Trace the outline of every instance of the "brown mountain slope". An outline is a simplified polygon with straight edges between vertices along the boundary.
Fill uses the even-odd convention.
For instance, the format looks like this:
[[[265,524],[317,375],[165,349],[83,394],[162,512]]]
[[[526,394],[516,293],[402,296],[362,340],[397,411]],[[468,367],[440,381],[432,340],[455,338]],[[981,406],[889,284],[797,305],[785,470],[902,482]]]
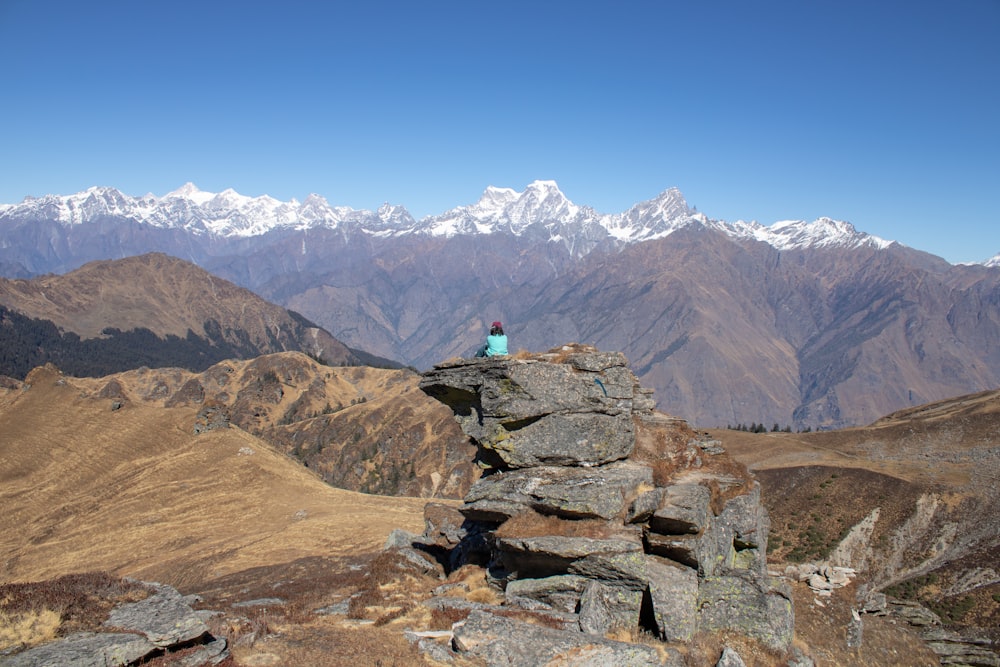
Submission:
[[[472,462],[474,450],[447,409],[417,389],[418,375],[408,370],[324,366],[302,353],[289,352],[262,356],[248,361],[232,360],[217,364],[199,374],[177,369],[140,369],[90,381],[90,391],[107,399],[124,402],[126,409],[135,407],[167,409],[186,405],[198,411],[200,427],[207,427],[211,421],[226,421],[262,439],[306,466],[328,483],[341,488],[389,495],[461,497],[480,473]]]
[[[660,405],[703,427],[756,422],[832,428],[863,424],[902,407],[1000,386],[1000,355],[993,343],[1000,334],[997,276],[953,267],[939,274],[914,265],[913,253],[900,248],[779,252],[763,243],[742,242],[705,230],[689,229],[609,255],[591,254],[525,302],[531,306],[509,316],[513,341],[532,349],[540,336],[556,328],[572,339],[626,352],[644,383],[655,388]],[[316,312],[300,304],[303,313]]]
[[[306,324],[283,308],[265,301],[253,293],[215,276],[188,262],[158,252],[124,259],[92,262],[65,275],[49,275],[30,280],[0,280],[0,303],[29,317],[53,321],[61,330],[75,332],[82,338],[96,338],[108,327],[125,331],[145,327],[161,338],[170,335],[184,339],[191,330],[197,337],[210,338],[213,332],[228,343],[248,350],[248,356],[286,350],[302,350],[323,358],[330,364],[355,364],[360,362],[358,355],[322,329]]]
[[[378,549],[388,533],[397,526],[419,531],[422,525],[423,500],[368,496],[332,488],[308,470],[242,429],[229,428],[193,435],[198,406],[159,407],[139,401],[113,411],[109,399],[98,396],[98,381],[67,378],[50,368],[34,370],[24,388],[0,390],[0,507],[0,581],[27,581],[98,569],[185,586],[220,578],[253,568],[286,564],[305,557],[354,557]]]
[[[865,585],[903,598],[917,600],[934,610],[949,624],[961,630],[1000,641],[1000,495],[1000,391],[988,391],[903,410],[886,416],[867,427],[809,434],[754,434],[725,430],[713,432],[735,458],[758,474],[772,521],[770,556],[778,561],[828,559],[859,569]]]
[[[661,406],[704,427],[753,422],[830,429],[863,424],[903,407],[1000,386],[1000,272],[982,267],[949,266],[943,261],[895,244],[885,249],[829,247],[781,252],[763,243],[733,238],[695,224],[668,236],[615,251],[596,251],[574,261],[527,239],[459,237],[420,240],[370,239],[366,242],[308,238],[313,255],[296,257],[295,271],[273,265],[303,239],[282,238],[282,245],[257,248],[251,259],[205,260],[211,270],[306,315],[346,342],[424,368],[450,356],[466,354],[483,338],[492,319],[502,319],[514,349],[545,350],[570,339],[626,353],[644,384],[656,389]]]
[[[977,491],[990,490],[989,480],[995,460],[992,456],[1000,438],[1000,389],[959,397],[906,409],[885,416],[868,426],[830,431],[792,434],[778,433],[755,434],[725,430],[713,431],[724,437],[734,454],[755,470],[786,468],[798,465],[826,465],[863,468],[903,478],[909,481],[940,485],[956,489],[968,487]]]

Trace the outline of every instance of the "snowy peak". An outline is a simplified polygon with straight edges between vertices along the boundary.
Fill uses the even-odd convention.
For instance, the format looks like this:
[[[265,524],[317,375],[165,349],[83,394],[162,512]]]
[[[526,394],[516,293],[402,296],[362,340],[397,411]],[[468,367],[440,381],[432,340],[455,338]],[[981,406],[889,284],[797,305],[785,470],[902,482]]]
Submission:
[[[461,207],[451,210],[453,211],[466,210],[481,218],[494,218],[502,214],[504,210],[518,200],[521,194],[511,188],[500,188],[492,186],[488,186],[476,204],[467,208]]]
[[[524,192],[520,195],[519,200],[528,204],[534,204],[548,208],[559,208],[570,203],[560,189],[555,181],[537,180],[528,185]]]
[[[999,253],[988,260],[984,261],[984,265],[988,267],[1000,267],[1000,253]]]
[[[852,224],[824,217],[810,223],[803,221],[780,221],[768,227],[759,226],[753,233],[754,237],[771,245],[780,250],[800,249],[810,247],[827,247],[836,246],[850,248],[865,246],[880,248],[887,247],[891,242],[869,234],[858,232]]]
[[[694,212],[689,207],[682,193],[676,188],[671,188],[664,191],[654,199],[645,203],[645,215],[649,215],[662,220],[671,220],[691,216]],[[637,205],[633,210],[642,205]]]
[[[438,216],[432,216],[421,221],[421,229],[433,235],[451,236],[457,234],[484,234],[505,232],[519,235],[533,225],[565,224],[573,221],[580,216],[582,209],[568,200],[554,181],[534,181],[522,193],[509,188],[487,187],[477,203],[452,209]]]
[[[531,224],[572,220],[580,213],[580,208],[568,200],[554,181],[534,181],[526,189],[507,209],[506,214],[512,231],[516,232],[525,228]]]
[[[23,207],[28,207],[37,210],[46,218],[72,224],[103,217],[118,217],[138,206],[149,206],[149,200],[136,200],[111,187],[92,187],[82,192],[64,197],[49,195],[39,198],[26,198],[22,204],[8,209],[4,214],[13,214]]]
[[[678,188],[669,188],[650,200],[638,203],[622,213],[602,214],[568,200],[555,181],[537,179],[520,192],[510,188],[488,186],[475,204],[457,207],[438,215],[416,220],[403,206],[384,204],[376,212],[330,205],[324,197],[312,193],[303,201],[280,201],[267,195],[252,197],[227,189],[220,193],[205,192],[189,182],[159,198],[149,194],[135,199],[113,188],[95,187],[73,195],[26,198],[21,204],[0,206],[0,222],[46,220],[72,225],[111,218],[164,228],[183,229],[191,233],[221,237],[254,237],[278,230],[324,228],[383,237],[422,234],[434,236],[504,234],[529,235],[540,242],[563,243],[575,257],[585,255],[599,245],[621,246],[661,238],[689,225],[700,224],[734,237],[760,240],[780,250],[814,247],[886,247],[890,242],[855,230],[852,224],[823,217],[813,222],[782,221],[766,227],[755,222],[713,220],[691,208]],[[1000,266],[1000,255],[986,263]]]
[[[698,214],[689,207],[681,192],[676,187],[664,191],[654,199],[636,204],[624,213],[610,218],[608,222],[609,231],[616,240],[626,243],[662,238],[677,230],[694,222],[709,223],[706,217]]]
[[[497,207],[502,207],[517,199],[519,195],[513,188],[500,188],[491,185],[487,187],[477,205],[485,208],[490,206]]]
[[[206,203],[216,196],[212,193],[202,192],[193,182],[187,182],[179,188],[165,195],[162,200],[179,199],[188,200],[199,205]]]
[[[442,218],[456,213],[465,212],[473,217],[484,220],[496,220],[500,218],[505,210],[515,202],[522,195],[511,188],[500,188],[492,186],[488,186],[478,201],[469,207],[458,207],[438,216]]]
[[[376,211],[377,226],[369,226],[370,231],[379,231],[391,233],[408,232],[412,230],[416,224],[416,222],[410,213],[402,206],[385,203]]]

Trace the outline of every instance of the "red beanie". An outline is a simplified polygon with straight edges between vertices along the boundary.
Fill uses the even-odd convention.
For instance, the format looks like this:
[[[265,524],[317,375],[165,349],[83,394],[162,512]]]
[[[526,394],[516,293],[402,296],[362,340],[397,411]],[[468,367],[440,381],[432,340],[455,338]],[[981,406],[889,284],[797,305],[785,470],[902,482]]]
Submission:
[[[491,328],[502,328],[502,323],[499,321],[494,321],[491,326]]]

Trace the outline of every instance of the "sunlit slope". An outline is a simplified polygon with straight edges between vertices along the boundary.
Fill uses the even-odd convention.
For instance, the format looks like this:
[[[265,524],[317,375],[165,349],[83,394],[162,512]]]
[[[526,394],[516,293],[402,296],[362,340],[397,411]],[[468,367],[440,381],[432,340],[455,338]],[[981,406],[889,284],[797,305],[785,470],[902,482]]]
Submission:
[[[370,496],[331,488],[298,463],[236,427],[194,435],[195,407],[157,407],[135,402],[113,411],[111,399],[97,396],[97,382],[65,377],[52,368],[34,370],[23,388],[0,390],[0,529],[0,581],[36,580],[73,572],[99,569],[181,585],[188,581],[203,581],[257,566],[287,562],[301,557],[354,555],[377,549],[393,527],[421,530],[424,500]]]

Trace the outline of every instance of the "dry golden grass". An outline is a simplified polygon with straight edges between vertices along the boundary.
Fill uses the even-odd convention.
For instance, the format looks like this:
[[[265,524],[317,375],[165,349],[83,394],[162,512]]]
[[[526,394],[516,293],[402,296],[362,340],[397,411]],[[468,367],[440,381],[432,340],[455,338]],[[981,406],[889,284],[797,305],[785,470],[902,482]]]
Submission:
[[[49,641],[55,638],[61,622],[60,615],[55,611],[48,609],[43,610],[11,614],[0,611],[0,652],[13,648],[29,647]]]
[[[84,397],[87,381],[63,377],[51,370],[35,370],[28,389],[0,393],[0,430],[4,435],[0,465],[0,581],[44,580],[70,572],[99,570],[186,587],[256,567],[287,563],[308,556],[355,556],[376,551],[393,528],[421,531],[423,500],[412,498],[383,498],[333,489],[307,469],[236,427],[192,435],[196,409],[191,407],[164,408],[139,404],[112,411],[108,400]]]
[[[502,596],[495,588],[491,587],[487,578],[487,572],[482,566],[467,564],[451,573],[448,578],[448,583],[455,583],[462,584],[468,591],[466,598],[473,601],[490,604],[498,604],[503,600]]]
[[[49,581],[0,584],[0,650],[11,648],[26,648],[64,635],[82,631],[97,631],[114,605],[146,599],[151,589],[138,583],[110,576],[106,573],[95,572],[63,576]]]
[[[333,667],[409,667],[426,664],[417,648],[409,643],[397,628],[346,625],[334,618],[319,617],[307,623],[274,626],[274,632],[255,641],[252,646],[236,644],[231,650],[235,667],[288,666]]]
[[[429,590],[440,583],[439,577],[416,571],[414,565],[394,551],[384,551],[376,556],[371,562],[358,590],[349,600],[347,616],[352,619],[373,621],[376,626],[388,625],[394,621],[407,615],[414,610],[416,601],[429,597]]]
[[[636,446],[631,458],[642,461],[653,462],[664,460],[678,461],[681,454],[686,450],[688,442],[697,435],[683,420],[678,420],[674,423],[661,425],[651,425],[637,419],[634,420],[636,429]]]
[[[462,584],[466,586],[471,590],[487,585],[484,569],[478,566],[470,564],[466,564],[451,572],[448,576],[448,582],[455,584]]]
[[[728,647],[737,652],[743,660],[747,667],[770,667],[787,664],[787,657],[784,652],[772,649],[751,638],[732,632],[723,632],[714,633],[699,633],[686,645],[676,647],[685,655],[686,664],[697,665],[714,665],[719,660],[724,648]]]
[[[387,636],[371,626],[344,631],[342,617],[320,618],[313,610],[340,601],[364,587],[362,572],[353,568],[379,549],[393,527],[421,531],[424,500],[370,496],[332,489],[310,471],[237,428],[192,435],[196,406],[164,407],[154,401],[130,401],[123,410],[111,411],[110,400],[95,398],[107,381],[65,378],[50,370],[34,373],[29,388],[0,392],[0,430],[4,435],[0,466],[0,580],[21,581],[42,579],[81,569],[99,568],[173,584],[183,591],[205,594],[205,608],[226,610],[231,602],[280,595],[287,604],[265,612],[227,611],[212,632],[233,641],[236,667],[263,664],[364,665],[419,664],[420,658],[395,629]],[[386,603],[370,610],[370,619],[389,627],[406,619],[408,587],[427,588],[408,581],[386,587]],[[373,395],[398,390],[393,374],[337,369],[335,375],[349,379],[347,389]],[[153,394],[160,378],[179,386],[185,373],[137,372],[123,377],[121,385],[130,396]],[[23,613],[16,619],[19,642],[29,621]],[[176,658],[166,655],[152,664],[168,666]],[[248,362],[233,362],[233,373],[242,373]],[[94,611],[91,620],[99,624],[104,616]],[[43,637],[35,621],[35,636]]]
[[[425,627],[431,630],[448,630],[452,628],[455,623],[465,620],[471,612],[469,609],[461,609],[449,607],[431,609]]]
[[[360,565],[378,551],[393,528],[422,531],[424,499],[376,497],[332,488],[303,466],[237,427],[194,435],[192,429],[199,406],[165,407],[136,400],[113,412],[109,400],[96,397],[106,380],[74,379],[45,369],[34,372],[26,389],[0,390],[0,507],[0,582],[50,581],[68,572],[97,570],[167,583],[205,597],[204,607],[225,612],[211,624],[213,633],[233,641],[232,667],[259,665],[411,665],[423,662],[396,627],[409,613],[412,591],[427,589],[436,579],[394,581],[380,588],[386,600],[368,610],[367,617],[385,626],[353,628],[342,616],[319,616],[313,610],[346,599],[366,586]],[[106,617],[106,608],[89,607],[69,619],[58,605],[2,609],[12,642],[22,645],[48,637],[52,611],[63,616],[57,634],[73,629],[96,629]],[[279,595],[286,602],[278,607],[251,611],[228,607],[233,602]],[[154,391],[138,372],[121,382],[129,394]],[[392,383],[388,374],[351,378],[353,388],[369,382],[374,394],[380,379]],[[151,664],[166,667],[179,656],[163,656]],[[102,599],[99,595],[76,595],[77,601]]]
[[[499,605],[503,600],[503,596],[497,591],[491,588],[485,587],[470,591],[466,596],[467,599],[473,602],[484,604]]]
[[[571,355],[583,353],[591,353],[599,351],[595,346],[578,343],[569,343],[558,347],[550,349],[543,356],[545,360],[554,363],[565,363]]]
[[[664,458],[649,462],[652,473],[653,483],[655,487],[661,487],[669,485],[673,479],[679,467],[675,460],[668,458]]]
[[[1000,417],[1000,392],[987,392],[969,397],[964,397],[895,413],[868,426],[825,432],[801,433],[747,433],[739,431],[717,429],[710,432],[723,441],[726,448],[733,456],[753,470],[785,468],[808,465],[864,469],[914,482],[960,487],[970,483],[979,471],[962,454],[995,440],[995,425]],[[940,456],[944,453],[952,453],[960,456]]]
[[[626,628],[620,627],[614,628],[607,633],[606,637],[611,640],[638,644],[655,648],[664,664],[668,664],[671,656],[667,649],[667,644],[649,632],[637,626]]]

